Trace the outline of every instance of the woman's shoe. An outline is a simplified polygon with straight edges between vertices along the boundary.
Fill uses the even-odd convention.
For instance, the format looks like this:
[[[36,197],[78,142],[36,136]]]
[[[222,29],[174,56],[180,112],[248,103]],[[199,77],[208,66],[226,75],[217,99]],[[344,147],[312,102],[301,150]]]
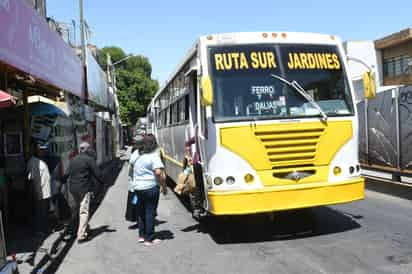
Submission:
[[[138,243],[144,243],[145,241],[146,240],[142,237],[139,237],[138,239]]]
[[[160,239],[155,239],[152,241],[145,241],[144,244],[146,246],[150,246],[158,244],[162,242]]]

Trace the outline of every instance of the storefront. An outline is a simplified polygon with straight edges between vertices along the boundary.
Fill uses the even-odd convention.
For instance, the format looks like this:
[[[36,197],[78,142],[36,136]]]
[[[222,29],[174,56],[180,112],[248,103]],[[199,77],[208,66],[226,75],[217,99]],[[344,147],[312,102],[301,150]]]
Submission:
[[[89,128],[94,130],[95,144],[97,160],[97,164],[102,164],[113,159],[113,143],[115,142],[114,129],[112,119],[112,115],[114,107],[114,94],[113,89],[110,89],[107,80],[106,74],[99,66],[91,51],[89,49],[86,54],[87,66],[87,91],[88,109],[93,109],[88,113],[94,113],[94,117],[87,119],[89,124]],[[90,114],[85,116],[92,116]]]
[[[30,147],[35,142],[39,142],[48,146],[48,157],[47,161],[51,173],[58,173],[63,171],[70,156],[74,155],[77,139],[85,138],[80,134],[85,127],[71,123],[71,118],[76,117],[75,121],[83,121],[80,115],[77,111],[66,112],[52,104],[44,103],[30,103],[29,98],[35,94],[49,99],[53,102],[61,102],[72,103],[81,109],[85,99],[84,67],[70,46],[63,41],[59,34],[50,29],[45,19],[38,15],[36,11],[22,1],[8,1],[8,5],[0,5],[0,32],[2,36],[0,40],[0,103],[0,208],[4,210],[3,219],[7,231],[9,218],[26,226],[27,216],[31,216],[31,206],[26,175],[26,164],[31,155]]]
[[[25,141],[23,137],[25,129],[23,124],[24,116],[24,106],[13,106],[0,109],[0,130],[2,142],[0,153],[1,162],[0,173],[5,187],[2,193],[8,201],[3,203],[2,209],[4,217],[4,221],[7,231],[9,220],[16,223],[29,219],[31,212],[31,202],[30,189],[26,179],[26,165],[27,161],[24,154]],[[73,121],[63,109],[50,103],[40,102],[33,102],[28,105],[30,126],[29,132],[31,133],[29,147],[32,144],[40,144],[47,148],[46,154],[44,159],[47,164],[52,176],[51,186],[52,188],[52,193],[56,194],[59,188],[59,178],[67,167],[69,161],[77,152],[76,141],[77,137]]]

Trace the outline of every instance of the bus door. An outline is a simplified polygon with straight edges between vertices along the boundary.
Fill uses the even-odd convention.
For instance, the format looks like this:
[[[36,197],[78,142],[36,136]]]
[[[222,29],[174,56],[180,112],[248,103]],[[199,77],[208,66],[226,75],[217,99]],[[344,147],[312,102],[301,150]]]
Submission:
[[[207,184],[206,179],[204,175],[205,168],[207,164],[207,156],[206,149],[208,134],[208,128],[206,113],[206,108],[201,103],[200,88],[199,81],[201,78],[194,77],[194,84],[196,108],[196,116],[197,124],[196,122],[195,132],[198,144],[197,148],[200,156],[201,161],[201,165],[198,166],[199,170],[194,172],[200,178],[195,178],[202,183],[197,186],[200,186],[201,193],[201,197],[203,201],[204,208],[208,210]]]

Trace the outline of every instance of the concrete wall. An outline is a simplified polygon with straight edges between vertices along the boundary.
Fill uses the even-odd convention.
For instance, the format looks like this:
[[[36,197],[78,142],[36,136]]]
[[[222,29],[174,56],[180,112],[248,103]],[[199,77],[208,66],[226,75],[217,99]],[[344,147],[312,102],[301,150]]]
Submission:
[[[361,60],[365,63],[372,68],[375,74],[376,82],[377,86],[383,85],[382,76],[383,78],[382,63],[381,52],[375,49],[374,41],[365,40],[367,41],[347,41],[343,44],[347,55]],[[358,62],[351,60],[348,61],[349,71],[349,78],[353,81],[355,92],[355,101],[358,102],[364,99],[363,90],[362,74],[368,70],[365,66]]]

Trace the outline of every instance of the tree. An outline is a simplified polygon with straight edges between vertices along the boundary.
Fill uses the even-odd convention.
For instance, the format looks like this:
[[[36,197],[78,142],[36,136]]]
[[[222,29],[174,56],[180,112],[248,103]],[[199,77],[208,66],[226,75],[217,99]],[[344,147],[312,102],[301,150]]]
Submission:
[[[128,59],[127,60],[125,63],[125,69],[129,70],[134,71],[136,70],[141,71],[149,78],[151,77],[152,69],[151,65],[147,57],[139,55],[138,56],[134,56]]]
[[[135,125],[139,117],[145,116],[147,107],[151,99],[159,87],[158,81],[151,78],[152,68],[149,59],[144,56],[139,55],[131,57],[125,61],[116,65],[116,75],[118,94],[120,109],[120,115],[122,122],[131,125]],[[105,47],[100,50],[98,56],[98,63],[105,69],[107,65],[107,58],[106,54],[110,54],[113,63],[114,63],[126,57],[127,55],[121,48],[110,46],[112,47]]]
[[[112,62],[113,63],[118,61],[126,57],[126,55],[124,51],[121,48],[113,46],[109,46],[111,47],[105,47],[99,50],[98,52],[98,56],[97,60],[103,70],[106,70],[107,66],[107,54],[109,54],[111,56]]]

